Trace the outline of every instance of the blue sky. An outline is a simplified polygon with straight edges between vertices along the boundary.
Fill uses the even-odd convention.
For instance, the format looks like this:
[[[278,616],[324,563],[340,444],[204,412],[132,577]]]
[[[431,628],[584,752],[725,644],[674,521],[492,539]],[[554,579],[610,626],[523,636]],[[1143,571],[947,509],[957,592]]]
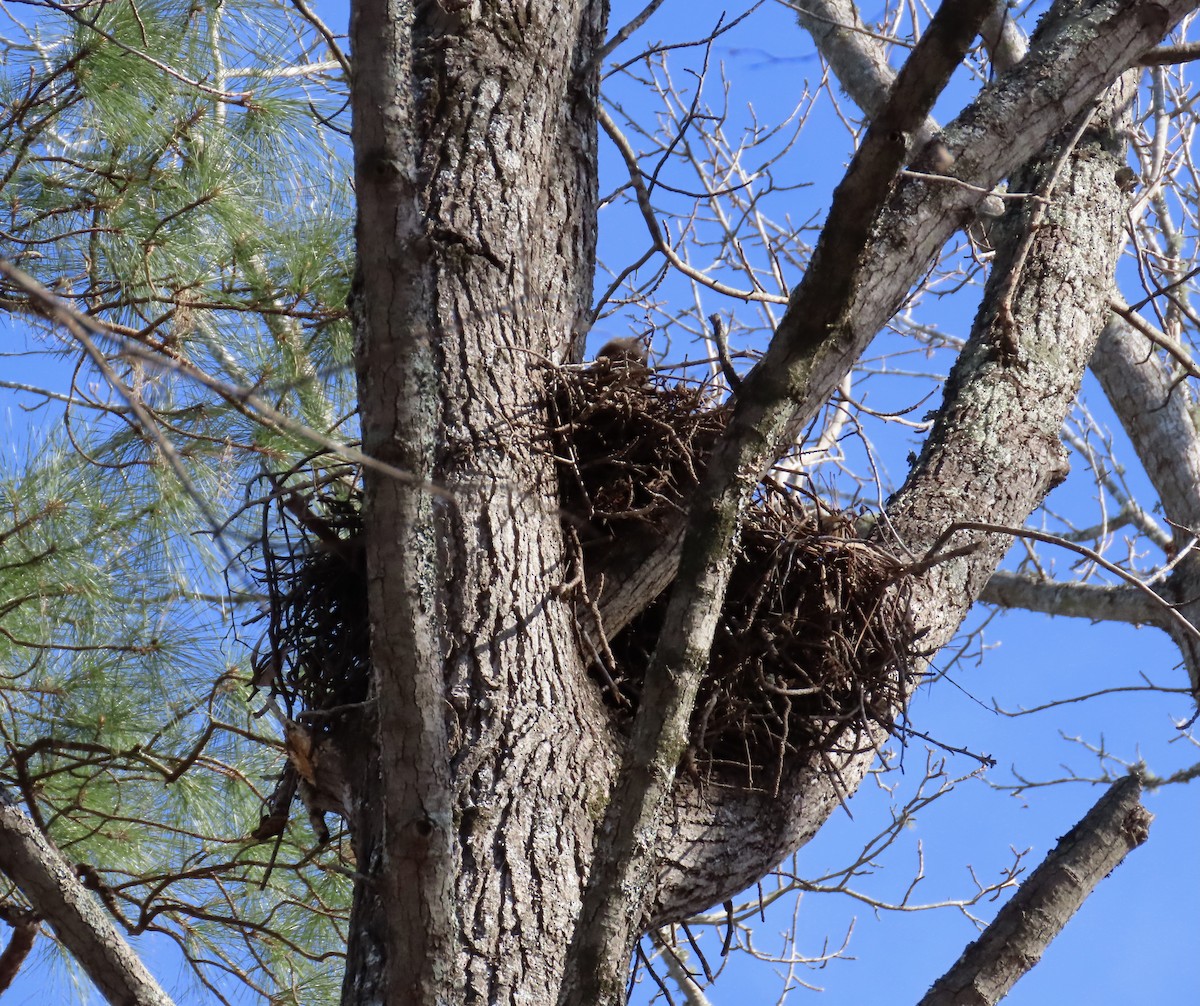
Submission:
[[[913,726],[943,742],[993,756],[998,764],[985,780],[970,780],[919,814],[856,887],[873,898],[897,898],[910,883],[922,851],[925,875],[913,900],[931,903],[970,895],[972,870],[984,882],[999,876],[1018,850],[1030,870],[1100,796],[1100,787],[1075,782],[1012,794],[1014,772],[1031,779],[1097,775],[1097,760],[1075,737],[1130,763],[1142,758],[1160,776],[1200,760],[1175,726],[1192,712],[1184,697],[1130,692],[1017,718],[999,715],[991,704],[1013,710],[1100,689],[1139,684],[1139,674],[1176,688],[1185,680],[1167,637],[1154,631],[1010,613],[990,621],[982,637],[988,646],[978,661],[961,661],[944,680],[918,694],[911,709]],[[1036,968],[1019,983],[1005,1002],[1029,1006],[1077,1002],[1114,1004],[1200,1000],[1200,961],[1193,904],[1200,893],[1200,858],[1195,855],[1200,809],[1194,788],[1172,786],[1144,797],[1155,818],[1148,841],[1103,883]],[[957,909],[877,913],[843,894],[806,894],[797,913],[797,951],[816,955],[827,941],[835,947],[853,924],[848,957],[799,976],[825,992],[795,991],[788,1001],[843,1006],[873,1002],[915,1002],[976,934],[973,924]],[[730,86],[731,127],[745,122],[750,102],[762,121],[789,114],[807,82],[816,83],[821,68],[806,37],[785,7],[769,4],[713,45],[711,67],[723,66]],[[904,754],[904,767],[879,780],[897,791],[892,797],[871,780],[832,822],[796,856],[799,872],[811,878],[846,864],[887,819],[892,801],[909,795],[921,781],[926,745],[914,739]],[[824,100],[817,104],[783,171],[810,186],[787,194],[794,220],[821,214],[849,152],[849,133]],[[783,989],[778,966],[735,955],[709,996],[716,1006],[775,1002]],[[707,35],[725,10],[709,0],[669,0],[625,50],[636,54],[639,39],[689,40]],[[618,264],[644,245],[636,217],[616,207],[602,215],[601,256]],[[62,970],[44,956],[5,1001],[33,1004],[67,1000]],[[895,428],[877,430],[886,469],[897,479],[920,435]],[[941,304],[934,321],[953,335],[966,335],[976,294],[969,289]],[[771,908],[754,934],[759,948],[773,952],[793,920],[788,900]],[[0,390],[5,434],[17,440],[46,414],[23,414],[16,403],[29,400]],[[1086,478],[1069,482],[1051,499],[1056,507],[1086,509],[1092,505]],[[918,397],[906,384],[868,383],[875,400],[912,404]],[[1095,391],[1089,400],[1134,469],[1133,454]],[[30,380],[61,388],[66,378],[57,368],[20,365]],[[622,166],[602,139],[603,192],[618,183]],[[671,64],[681,82],[701,63],[696,49],[672,54]],[[938,111],[945,121],[971,85],[960,79]],[[168,954],[151,956],[168,986],[180,976]],[[316,4],[328,24],[344,24],[344,4]],[[642,5],[617,2],[610,22],[617,27]],[[616,319],[600,324],[597,342],[627,331]],[[949,759],[949,774],[964,775],[976,766],[962,757]],[[662,295],[687,305],[689,290],[668,283]],[[715,963],[720,938],[710,933],[700,937]],[[14,359],[0,363],[6,380],[16,379]],[[996,908],[985,904],[971,910],[986,921]],[[19,336],[0,326],[5,347]],[[671,350],[682,356],[687,343],[676,338]],[[706,93],[719,88],[711,69]],[[705,310],[729,307],[714,300]],[[868,21],[882,11],[865,8]]]

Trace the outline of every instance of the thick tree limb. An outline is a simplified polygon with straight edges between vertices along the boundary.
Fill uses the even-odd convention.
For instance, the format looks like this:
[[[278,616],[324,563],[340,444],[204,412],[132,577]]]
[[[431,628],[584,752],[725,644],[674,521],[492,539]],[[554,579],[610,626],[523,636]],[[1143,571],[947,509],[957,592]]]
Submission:
[[[1099,882],[1121,863],[1129,851],[1146,842],[1152,816],[1140,805],[1141,781],[1137,776],[1129,776],[1113,784],[1085,817],[1064,837],[1003,908],[977,941],[971,944],[950,971],[936,982],[918,1006],[990,1006],[1000,1000],[1020,977],[1030,970]]]
[[[1081,361],[1089,356],[1107,293],[1124,212],[1123,195],[1112,176],[1123,163],[1118,155],[1094,156],[1117,136],[1095,127],[1096,142],[1085,136],[1091,155],[1065,173],[1055,200],[1070,209],[1051,216],[1024,269],[1025,285],[1013,299],[1021,335],[1023,366],[1016,372],[997,365],[989,345],[993,305],[981,312],[973,341],[948,385],[943,419],[909,484],[889,509],[894,529],[920,554],[947,524],[970,515],[1020,525],[1064,467],[1059,431],[1078,387]],[[1066,27],[1044,29],[1021,64],[986,90],[942,136],[956,158],[952,173],[986,191],[1044,144],[1053,133],[1097,95],[1101,79],[1114,79],[1168,24],[1151,21],[1165,8],[1091,4],[1068,11]],[[663,828],[660,888],[651,912],[659,923],[687,915],[745,887],[814,834],[842,798],[856,788],[872,757],[872,738],[863,738],[859,753],[844,752],[831,761],[797,766],[775,801],[750,793],[699,794],[685,784],[677,791],[672,818]],[[980,194],[913,179],[899,183],[867,252],[868,264],[841,326],[827,335],[789,379],[801,419],[811,417]],[[948,639],[995,568],[1006,546],[994,539],[972,557],[939,566],[922,578],[913,602],[917,619],[931,631],[925,642],[934,648]],[[761,368],[786,374],[788,334],[805,322],[790,309]],[[731,848],[724,835],[755,833],[754,846]],[[739,404],[768,399],[761,382],[752,396],[744,382]],[[1015,226],[1021,241],[1024,233],[1011,210],[997,238]],[[1189,5],[1173,5],[1165,13],[1172,24]]]
[[[1090,366],[1118,415],[1161,502],[1166,516],[1177,528],[1177,547],[1188,547],[1200,527],[1200,439],[1193,414],[1195,400],[1188,384],[1172,375],[1146,339],[1121,318],[1114,316],[1103,330]],[[1168,583],[1169,592],[1179,604],[1179,612],[1193,624],[1200,624],[1200,559],[1194,548],[1179,561]],[[1164,624],[1180,648],[1194,689],[1200,694],[1200,648],[1190,636]]]
[[[172,1002],[142,963],[140,958],[118,932],[104,909],[78,879],[72,867],[7,793],[0,792],[0,868],[17,885],[39,916],[46,921],[109,1003],[121,1006],[171,1006]]]
[[[865,114],[868,120],[875,118],[884,106],[897,73],[889,64],[884,46],[878,37],[865,31],[855,0],[801,0],[793,6],[799,22],[811,36],[821,55],[833,70],[840,85]],[[920,147],[937,135],[940,127],[930,115],[916,130],[916,148]]]
[[[949,525],[962,519],[999,520],[1019,527],[1053,483],[1064,475],[1065,459],[1059,432],[1074,399],[1101,322],[1122,233],[1125,201],[1114,174],[1121,165],[1120,126],[1109,118],[1133,92],[1125,85],[1116,89],[1076,153],[1066,164],[1049,217],[1028,252],[1020,284],[1011,297],[1022,359],[1014,365],[1003,362],[996,350],[997,300],[1007,285],[1006,274],[1027,234],[1020,214],[1009,212],[997,233],[997,255],[972,333],[945,386],[945,399],[934,428],[905,486],[890,502],[882,525],[917,555],[923,554]],[[757,822],[756,864],[717,842],[717,830],[704,825],[705,812],[677,802],[676,830],[694,843],[668,842],[669,856],[663,868],[661,919],[685,907],[700,909],[700,881],[707,879],[709,904],[753,881],[753,871],[774,854],[777,861],[814,833],[844,793],[853,792],[873,757],[880,736],[862,738],[859,750],[798,766],[772,807],[760,797],[720,792],[719,814],[731,834],[741,834],[734,823]],[[913,615],[927,632],[922,644],[936,650],[951,637],[1007,548],[1008,538],[977,536],[975,551],[932,568],[913,583]],[[1053,147],[1020,176],[1019,184],[1030,189],[1059,162],[1062,153]]]
[[[1020,348],[1020,361],[1006,364],[996,351],[997,301],[1007,286],[1007,273],[1026,238],[1026,220],[1019,210],[1010,210],[996,231],[997,254],[973,332],[945,386],[945,404],[907,484],[889,503],[884,527],[916,556],[923,555],[949,524],[962,520],[999,521],[1018,527],[1066,469],[1060,434],[1102,322],[1122,232],[1125,198],[1114,175],[1122,164],[1121,126],[1110,121],[1113,110],[1133,93],[1127,84],[1114,90],[1064,169],[1048,216],[1026,256],[1021,281],[1010,297]],[[855,790],[883,737],[860,737],[858,747],[799,765],[784,780],[778,799],[714,790],[707,802],[682,789],[676,799],[672,834],[663,833],[665,854],[655,919],[663,921],[682,911],[696,911],[742,888],[814,834],[843,796]],[[913,582],[913,612],[919,626],[928,631],[921,644],[935,650],[951,637],[1008,547],[1008,537],[978,535],[973,552],[935,566]],[[1061,161],[1061,149],[1053,147],[1017,179],[1023,190],[1031,190]],[[720,841],[721,833],[743,835],[753,821],[754,847],[734,849]]]
[[[373,1003],[554,1002],[603,803],[616,769],[618,736],[587,673],[577,636],[574,605],[556,593],[566,565],[553,461],[541,437],[547,397],[536,364],[561,359],[583,338],[594,283],[597,189],[595,148],[596,54],[602,48],[607,3],[547,0],[515,5],[356,0],[350,21],[356,74],[352,93],[360,274],[355,307],[363,449],[447,487],[453,507],[411,484],[365,475],[364,523],[375,694],[377,763],[357,779],[354,837],[360,872],[348,951],[346,999]]]
[[[1025,220],[1010,210],[998,231],[997,253],[972,336],[946,382],[945,402],[914,470],[888,506],[889,526],[903,544],[920,556],[949,525],[963,521],[1020,526],[1048,489],[1065,475],[1066,458],[1059,434],[1105,315],[1104,307],[1120,242],[1125,198],[1114,176],[1121,164],[1120,130],[1111,117],[1132,92],[1129,86],[1116,88],[1072,157],[1067,161],[1048,216],[1025,257],[1019,288],[1008,295],[1008,273],[1026,244]],[[920,579],[915,604],[923,624],[931,625],[930,646],[942,645],[944,629],[957,625],[970,603],[982,592],[1010,539],[972,532],[955,535],[952,545],[977,544],[975,553],[934,567]],[[1021,355],[1016,367],[1005,366],[997,349],[1001,297],[1012,306]],[[1016,186],[1037,186],[1043,173],[1056,170],[1061,151],[1050,150],[1017,177]]]
[[[645,922],[646,894],[652,887],[655,842],[687,738],[697,688],[706,664],[732,564],[731,553],[740,510],[765,466],[773,462],[791,411],[790,387],[774,384],[774,371],[757,366],[741,389],[728,432],[714,454],[689,516],[678,575],[661,634],[647,674],[627,756],[612,799],[606,829],[596,853],[564,985],[565,1002],[619,1003],[624,997],[624,963]],[[787,356],[802,358],[822,344],[838,324],[859,280],[864,249],[899,168],[908,160],[910,134],[920,126],[974,38],[992,0],[965,0],[942,5],[895,81],[888,101],[870,127],[838,190],[806,276],[787,312],[805,317],[805,325],[777,333],[771,349],[783,342]]]

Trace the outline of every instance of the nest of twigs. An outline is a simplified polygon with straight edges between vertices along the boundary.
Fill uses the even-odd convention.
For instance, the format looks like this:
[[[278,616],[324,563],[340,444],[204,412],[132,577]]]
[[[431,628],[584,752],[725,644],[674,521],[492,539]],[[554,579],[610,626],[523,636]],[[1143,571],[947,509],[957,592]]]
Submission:
[[[766,482],[747,511],[719,627],[693,715],[688,767],[705,779],[775,792],[789,761],[856,744],[875,727],[892,730],[915,649],[903,564],[857,534],[855,515],[830,511],[798,492]],[[603,568],[606,557],[633,537],[651,544],[667,522],[680,516],[703,471],[710,448],[728,420],[728,407],[708,405],[712,395],[701,385],[670,384],[634,367],[602,361],[589,368],[562,372],[556,397],[558,415],[556,452],[565,511],[587,520],[582,544],[585,569]],[[667,600],[664,594],[610,642],[611,664],[596,673],[615,708],[636,711],[645,673],[662,625]]]
[[[902,566],[856,534],[853,520],[840,514],[818,514],[789,492],[771,487],[746,515],[717,634],[692,718],[691,765],[702,777],[775,792],[788,761],[857,744],[871,727],[892,730],[914,652]],[[616,685],[636,707],[640,682],[662,625],[667,601],[664,595],[620,633],[610,645],[621,673]]]
[[[266,627],[253,655],[253,682],[279,699],[290,720],[307,713],[352,707],[366,699],[370,682],[367,583],[360,511],[360,483],[353,465],[307,469],[302,465],[265,477],[270,490],[263,499],[261,533],[248,568],[269,599],[262,612],[250,622],[265,621]],[[313,731],[325,731],[337,722],[337,716],[309,717]]]
[[[704,384],[662,381],[639,363],[602,358],[588,367],[560,371],[553,400],[555,448],[559,462],[561,495],[565,514],[582,519],[592,537],[644,534],[653,539],[677,513],[689,493],[699,484],[707,455],[729,419],[729,408],[714,403],[712,390]]]

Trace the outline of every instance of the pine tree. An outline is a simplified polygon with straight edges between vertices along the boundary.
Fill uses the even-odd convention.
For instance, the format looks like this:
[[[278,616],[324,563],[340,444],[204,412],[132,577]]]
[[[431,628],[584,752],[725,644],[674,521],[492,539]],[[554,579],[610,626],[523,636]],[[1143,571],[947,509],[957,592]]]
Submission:
[[[1193,427],[1190,414],[1186,253],[1162,190],[1191,213],[1195,196],[1181,172],[1194,115],[1160,68],[1190,52],[1158,48],[1191,12],[1184,2],[1056,2],[1036,28],[990,0],[945,4],[927,21],[866,27],[849,0],[807,1],[797,18],[863,116],[850,165],[813,227],[788,220],[792,161],[823,149],[801,130],[813,103],[801,96],[796,135],[755,123],[734,140],[708,80],[679,83],[667,47],[620,55],[658,4],[613,32],[605,3],[405,4],[355,0],[347,44],[305,5],[106,1],[10,18],[0,94],[0,195],[4,208],[0,303],[70,380],[68,393],[35,392],[48,428],[7,456],[0,501],[0,614],[3,915],[15,932],[0,975],[10,981],[42,921],[110,1002],[168,1002],[118,934],[165,933],[191,967],[192,995],[301,1003],[623,1003],[633,975],[664,972],[694,1002],[708,964],[677,948],[687,920],[719,903],[732,940],[738,896],[819,831],[894,741],[923,734],[904,715],[913,692],[976,601],[1157,626],[1171,636],[1196,684]],[[1040,953],[1090,888],[1147,834],[1138,776],[1117,782],[926,1002],[996,1001]],[[1056,536],[1021,528],[1067,473],[1062,431],[1097,343],[1096,371],[1171,523],[1164,528],[1096,462],[1094,476],[1154,558],[1107,559],[1113,523]],[[903,481],[835,474],[847,426],[888,417],[851,395],[872,341],[889,323],[926,355],[954,357]],[[1013,538],[1041,536],[1115,578],[1104,586],[996,570]],[[980,306],[969,335],[948,352],[913,315],[948,286],[970,290]],[[1127,227],[1165,247],[1138,251],[1146,302],[1128,308],[1112,287]],[[598,277],[598,225],[609,206],[620,218],[619,260]],[[952,81],[965,109],[942,127],[931,112]],[[1138,65],[1149,66],[1148,115],[1134,120]],[[631,82],[660,107],[634,113],[622,95]],[[601,148],[622,177],[601,189]],[[723,23],[697,46],[709,66]],[[1065,898],[1060,861],[1084,881]],[[878,505],[864,508],[855,482],[874,484]]]

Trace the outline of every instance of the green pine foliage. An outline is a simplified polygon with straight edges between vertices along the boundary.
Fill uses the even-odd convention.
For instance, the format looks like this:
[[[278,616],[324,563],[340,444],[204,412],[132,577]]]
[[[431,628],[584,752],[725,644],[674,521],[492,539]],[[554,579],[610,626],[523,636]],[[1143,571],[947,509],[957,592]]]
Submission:
[[[345,79],[321,34],[289,5],[117,1],[38,9],[24,22],[0,20],[6,56],[0,71],[0,253],[72,307],[111,326],[116,336],[96,339],[118,381],[116,388],[21,285],[0,281],[0,310],[35,333],[46,354],[46,384],[63,384],[47,411],[56,430],[4,457],[0,476],[0,781],[34,816],[131,934],[165,932],[191,962],[194,979],[218,999],[313,1004],[337,1000],[353,863],[342,836],[320,849],[299,805],[281,839],[251,839],[284,763],[280,728],[248,686],[253,630],[242,629],[262,601],[228,561],[261,531],[247,505],[263,489],[262,472],[287,469],[314,449],[302,434],[261,421],[244,392],[323,435],[354,439],[352,349],[346,312],[352,254]],[[157,440],[132,411],[130,398],[153,411]]]

